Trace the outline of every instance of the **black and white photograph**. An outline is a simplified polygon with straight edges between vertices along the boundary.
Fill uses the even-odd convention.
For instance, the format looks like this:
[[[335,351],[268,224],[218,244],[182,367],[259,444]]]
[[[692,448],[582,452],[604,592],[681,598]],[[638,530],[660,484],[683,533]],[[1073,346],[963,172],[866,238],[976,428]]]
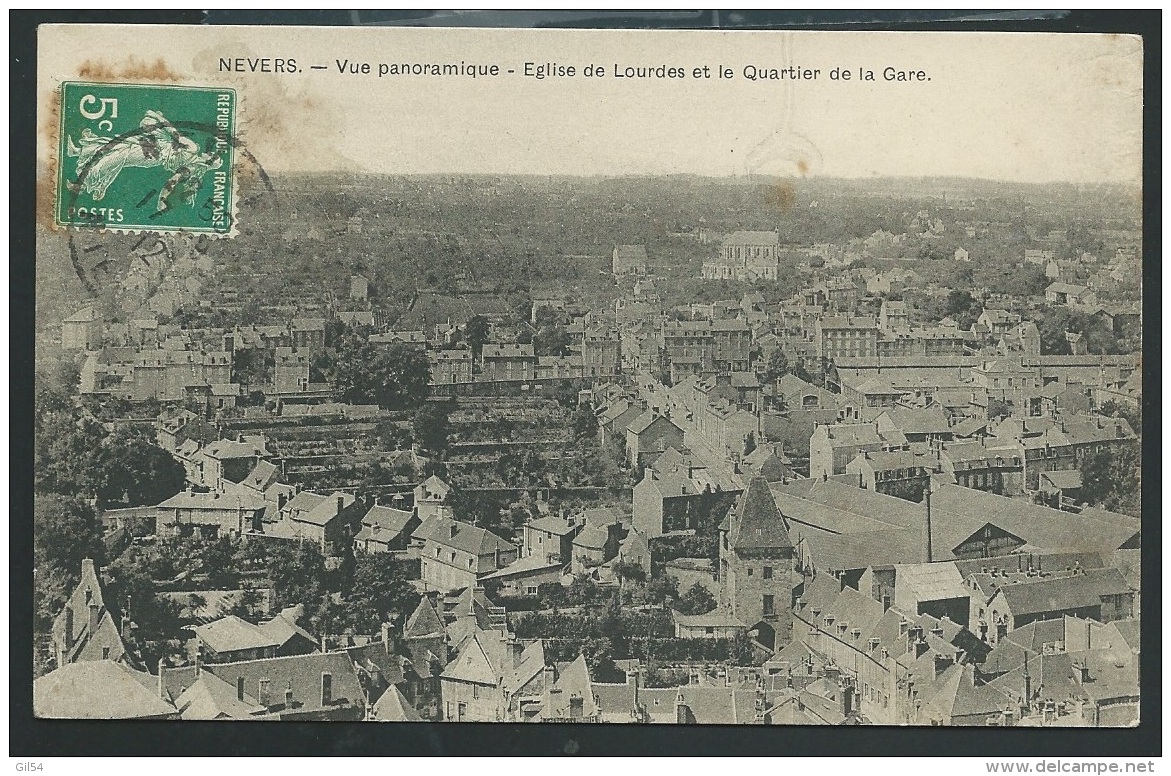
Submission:
[[[32,712],[40,720],[108,720],[1099,728],[1139,726],[1142,597],[1143,287],[1143,39],[1132,35],[915,32],[141,26],[65,24],[37,30],[33,623]]]

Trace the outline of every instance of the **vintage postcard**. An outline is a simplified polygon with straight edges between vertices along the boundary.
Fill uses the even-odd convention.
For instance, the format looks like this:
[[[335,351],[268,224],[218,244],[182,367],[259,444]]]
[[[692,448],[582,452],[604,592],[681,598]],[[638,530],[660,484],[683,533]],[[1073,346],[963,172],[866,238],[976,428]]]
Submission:
[[[48,25],[38,28],[34,714],[41,718],[835,725],[1126,727],[1140,720],[1140,455],[1142,435],[1142,39],[1117,35]]]

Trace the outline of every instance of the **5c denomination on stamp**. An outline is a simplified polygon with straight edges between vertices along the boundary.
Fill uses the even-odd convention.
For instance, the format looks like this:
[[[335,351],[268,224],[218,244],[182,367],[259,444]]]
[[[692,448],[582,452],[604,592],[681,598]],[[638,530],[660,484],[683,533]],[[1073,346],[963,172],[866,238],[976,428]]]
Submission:
[[[62,83],[58,179],[54,219],[59,226],[118,230],[130,232],[196,232],[231,235],[234,225],[234,187],[233,174],[236,95],[233,89],[73,82]]]

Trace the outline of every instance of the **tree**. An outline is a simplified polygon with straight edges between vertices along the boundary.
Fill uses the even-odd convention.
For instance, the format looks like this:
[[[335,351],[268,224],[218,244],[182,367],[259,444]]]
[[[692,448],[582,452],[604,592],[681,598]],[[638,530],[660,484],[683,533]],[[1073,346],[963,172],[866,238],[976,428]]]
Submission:
[[[697,582],[679,598],[677,608],[682,613],[688,615],[706,614],[716,608],[717,602],[709,590],[701,582]]]
[[[429,395],[429,363],[425,354],[398,342],[388,347],[372,345],[353,334],[342,337],[336,350],[331,353],[325,368],[325,375],[342,399],[351,403],[377,403],[381,408],[397,410],[415,406]]]
[[[382,622],[389,621],[403,622],[418,604],[419,594],[408,579],[402,564],[383,554],[363,554],[356,555],[353,576],[344,599],[349,624],[355,633],[369,634],[378,632]]]
[[[97,516],[92,507],[80,498],[57,495],[41,495],[34,499],[34,561],[39,573],[51,574],[55,571],[63,573],[75,583],[79,576],[82,559],[87,558],[101,559],[103,555],[102,534]]]
[[[645,583],[647,577],[645,569],[636,563],[624,561],[618,561],[613,565],[612,569],[615,576],[622,582],[635,581],[633,582]]]
[[[597,434],[598,428],[598,422],[591,408],[587,405],[582,405],[576,409],[571,420],[571,426],[573,430],[575,441],[579,442],[586,439],[591,439]]]
[[[99,465],[106,433],[100,424],[88,418],[75,419],[71,411],[52,411],[36,415],[34,437],[34,481],[37,492],[71,495],[92,495],[98,487]]]
[[[441,457],[446,451],[449,442],[450,426],[447,405],[435,402],[428,402],[415,413],[412,422],[412,432],[414,440],[422,450],[433,453]]]
[[[464,335],[473,353],[473,358],[478,360],[480,356],[483,344],[488,341],[490,332],[490,324],[488,320],[482,316],[478,315],[474,315],[465,325],[464,330]]]
[[[777,348],[769,354],[765,371],[765,382],[772,383],[789,372],[789,362],[787,356],[781,348]]]
[[[1086,455],[1082,460],[1080,468],[1082,477],[1081,498],[1089,504],[1109,510],[1138,516],[1140,509],[1140,468],[1137,445],[1128,445],[1108,450],[1102,450]]]
[[[534,352],[538,356],[563,356],[568,352],[569,336],[564,326],[559,323],[552,323],[540,327],[533,337]]]
[[[318,546],[312,543],[279,542],[273,545],[266,564],[267,575],[276,600],[275,605],[281,607],[304,604],[307,610],[316,607],[327,594],[324,559]]]
[[[158,504],[182,490],[186,481],[185,468],[172,456],[154,443],[141,430],[125,428],[116,431],[103,441],[98,463],[96,494],[105,503],[125,503],[131,506]]]

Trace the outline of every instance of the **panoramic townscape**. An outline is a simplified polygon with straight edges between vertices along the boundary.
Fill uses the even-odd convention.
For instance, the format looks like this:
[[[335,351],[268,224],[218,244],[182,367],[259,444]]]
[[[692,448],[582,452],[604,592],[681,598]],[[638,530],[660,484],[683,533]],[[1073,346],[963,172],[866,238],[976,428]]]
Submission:
[[[834,725],[1129,726],[1139,720],[1141,355],[1141,230],[1134,192],[1116,185],[1041,185],[946,179],[290,175],[241,176],[236,236],[38,231],[34,713],[55,718]]]

